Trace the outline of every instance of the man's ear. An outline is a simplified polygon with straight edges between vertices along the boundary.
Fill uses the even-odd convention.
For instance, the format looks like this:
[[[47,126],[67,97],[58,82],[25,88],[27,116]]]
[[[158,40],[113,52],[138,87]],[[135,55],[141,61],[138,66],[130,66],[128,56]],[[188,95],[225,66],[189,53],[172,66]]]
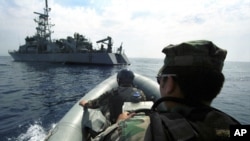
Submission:
[[[160,88],[163,89],[166,84],[166,81],[162,83],[160,83]],[[162,81],[161,79],[160,81]]]
[[[168,78],[166,84],[167,85],[166,87],[166,91],[169,95],[170,94],[175,90],[175,86],[176,86],[175,82],[172,76],[168,76]]]

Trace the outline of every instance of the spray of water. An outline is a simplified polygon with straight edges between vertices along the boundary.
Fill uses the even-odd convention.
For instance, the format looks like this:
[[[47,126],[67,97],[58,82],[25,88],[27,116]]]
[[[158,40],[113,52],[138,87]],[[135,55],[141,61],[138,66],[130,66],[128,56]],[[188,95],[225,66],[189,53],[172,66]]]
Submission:
[[[39,122],[35,122],[34,124],[30,125],[30,126],[25,133],[22,133],[16,138],[15,139],[11,138],[7,139],[10,141],[12,140],[21,141],[40,141],[45,139],[48,133],[48,131],[47,131],[43,128]],[[56,124],[52,124],[50,129],[53,129],[54,128]]]

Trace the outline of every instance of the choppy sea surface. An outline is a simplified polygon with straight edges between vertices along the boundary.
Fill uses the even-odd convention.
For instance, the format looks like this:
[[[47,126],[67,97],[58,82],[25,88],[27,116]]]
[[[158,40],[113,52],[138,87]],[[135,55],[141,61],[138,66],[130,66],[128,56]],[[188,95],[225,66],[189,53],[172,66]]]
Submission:
[[[154,80],[158,70],[161,66],[163,62],[162,59],[130,58],[131,64],[130,66],[117,66],[71,65],[47,63],[34,63],[14,62],[10,56],[0,56],[0,141],[39,141],[44,139],[49,130],[55,126],[56,124],[64,115],[82,96],[93,88],[98,84],[124,67],[128,67],[135,72],[148,77]],[[234,117],[243,124],[250,124],[250,62],[226,62],[223,71],[226,78],[224,88],[211,105],[225,112]]]

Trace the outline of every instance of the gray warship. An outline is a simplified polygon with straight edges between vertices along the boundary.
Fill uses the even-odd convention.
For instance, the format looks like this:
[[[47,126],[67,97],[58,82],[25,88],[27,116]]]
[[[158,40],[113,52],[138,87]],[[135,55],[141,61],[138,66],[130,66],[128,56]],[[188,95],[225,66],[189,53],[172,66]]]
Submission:
[[[48,6],[47,0],[45,0],[45,4],[44,13],[33,12],[39,16],[34,20],[37,24],[36,30],[36,34],[32,36],[25,38],[25,44],[20,46],[18,50],[9,51],[9,53],[15,61],[30,62],[40,62],[63,63],[69,63],[86,64],[109,65],[131,65],[127,57],[122,48],[122,42],[119,48],[115,51],[112,50],[113,42],[111,37],[107,36],[106,38],[96,41],[97,45],[102,45],[98,49],[94,49],[91,41],[84,36],[76,32],[73,37],[70,36],[64,39],[55,40],[55,39],[51,40],[51,34],[54,32],[50,29],[55,25],[50,23],[49,13],[51,9]]]

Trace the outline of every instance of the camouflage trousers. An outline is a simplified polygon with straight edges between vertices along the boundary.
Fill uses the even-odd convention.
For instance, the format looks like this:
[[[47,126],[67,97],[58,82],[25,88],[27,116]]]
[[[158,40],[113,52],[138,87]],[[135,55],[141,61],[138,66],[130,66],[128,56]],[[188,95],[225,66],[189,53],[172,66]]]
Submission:
[[[143,141],[147,129],[150,121],[149,117],[144,115],[137,115],[132,118],[122,121],[118,122],[118,123],[113,125],[109,127],[108,128],[93,139],[91,140],[94,141],[105,141],[103,140],[112,141]]]

